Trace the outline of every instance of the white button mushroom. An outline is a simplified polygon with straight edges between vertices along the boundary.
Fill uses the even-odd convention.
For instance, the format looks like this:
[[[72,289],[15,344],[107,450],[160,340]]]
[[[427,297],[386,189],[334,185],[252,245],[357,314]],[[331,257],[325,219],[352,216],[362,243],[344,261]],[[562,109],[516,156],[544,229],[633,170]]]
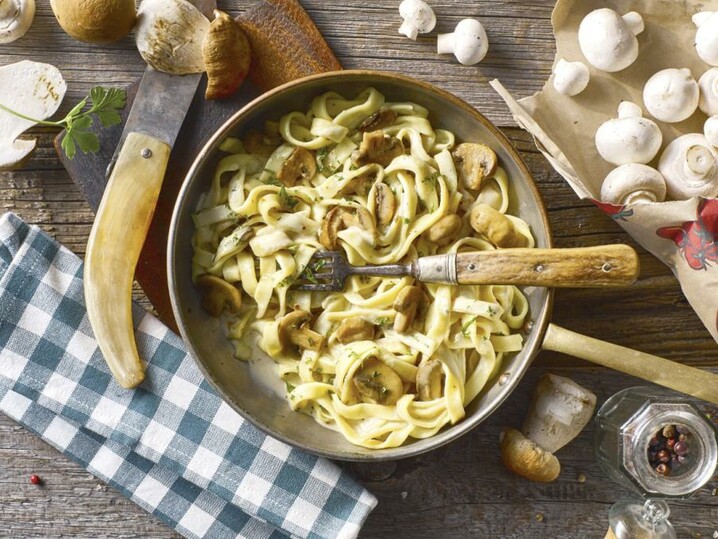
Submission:
[[[718,147],[718,115],[711,117],[707,119],[704,125],[704,135],[710,144],[714,147]]]
[[[30,27],[33,21],[35,12],[35,0],[0,0],[0,44],[13,42],[23,36]]]
[[[563,95],[570,96],[575,96],[582,92],[587,86],[590,80],[590,73],[588,67],[580,61],[570,62],[562,58],[554,65],[553,74],[553,85],[557,92]]]
[[[716,68],[712,68],[705,72],[700,78],[698,82],[700,92],[699,107],[702,112],[708,116],[718,115],[718,67]]]
[[[603,181],[601,189],[601,200],[607,203],[620,205],[659,202],[664,201],[667,189],[665,180],[661,174],[653,168],[643,164],[629,163],[618,167],[609,173]]]
[[[643,91],[644,104],[649,113],[659,120],[669,123],[680,122],[687,119],[694,113],[698,106],[700,94],[698,84],[693,77],[691,71],[686,68],[681,69],[669,68],[657,72],[647,81]]]
[[[434,29],[436,22],[435,14],[430,6],[425,2],[421,0],[403,0],[399,7],[400,15],[404,21],[399,29],[399,33],[415,41],[418,34],[422,34],[430,32]]]
[[[677,138],[668,145],[661,156],[658,167],[666,182],[668,195],[673,199],[682,200],[697,196],[712,198],[718,196],[718,168],[716,164],[718,157],[717,149],[713,147],[703,134],[691,133]]]
[[[696,13],[692,18],[693,23],[697,26],[697,30],[695,40],[695,45],[696,51],[701,59],[705,62],[713,66],[718,66],[718,12],[705,11],[705,12]]]
[[[437,42],[437,53],[442,54],[453,53],[459,62],[464,65],[473,65],[481,62],[488,52],[489,43],[485,30],[479,21],[474,19],[464,19],[458,23],[453,33],[443,34],[439,34]]]
[[[622,16],[610,8],[602,8],[590,12],[582,21],[579,26],[578,35],[579,46],[587,61],[597,69],[608,72],[615,72],[623,70],[632,64],[638,56],[639,46],[636,36],[644,30],[644,23],[640,14],[636,12],[629,12]]]
[[[624,101],[619,105],[617,118],[606,121],[596,130],[595,141],[596,148],[603,159],[615,165],[623,165],[629,163],[648,163],[656,156],[662,143],[662,134],[656,123],[649,119],[642,117],[642,111],[639,106],[631,102]]]

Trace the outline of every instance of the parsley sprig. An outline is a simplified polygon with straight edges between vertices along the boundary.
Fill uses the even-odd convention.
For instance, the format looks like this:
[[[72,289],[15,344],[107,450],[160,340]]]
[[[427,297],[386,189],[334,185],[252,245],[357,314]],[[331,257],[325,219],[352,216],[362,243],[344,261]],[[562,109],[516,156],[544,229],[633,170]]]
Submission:
[[[100,147],[97,135],[89,130],[93,124],[93,115],[97,116],[102,126],[107,127],[121,123],[121,117],[118,111],[126,105],[126,91],[116,88],[105,88],[98,86],[91,89],[90,94],[75,105],[63,119],[57,121],[41,120],[29,117],[0,104],[0,109],[21,118],[35,123],[39,125],[64,128],[67,133],[60,144],[69,159],[73,159],[76,154],[78,146],[83,153],[98,152]],[[89,99],[90,105],[85,111]]]

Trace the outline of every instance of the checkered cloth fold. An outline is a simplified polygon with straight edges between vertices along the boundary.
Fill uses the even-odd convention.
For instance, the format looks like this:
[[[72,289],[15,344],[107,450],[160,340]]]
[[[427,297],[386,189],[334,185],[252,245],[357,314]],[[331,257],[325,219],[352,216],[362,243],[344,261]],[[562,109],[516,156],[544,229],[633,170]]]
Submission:
[[[186,537],[234,538],[325,537],[355,537],[377,500],[330,462],[295,449],[262,433],[225,404],[206,382],[184,348],[182,341],[151,315],[135,305],[134,316],[140,355],[149,360],[146,381],[134,391],[123,390],[114,382],[94,339],[84,306],[81,260],[37,229],[9,213],[0,218],[0,409]]]

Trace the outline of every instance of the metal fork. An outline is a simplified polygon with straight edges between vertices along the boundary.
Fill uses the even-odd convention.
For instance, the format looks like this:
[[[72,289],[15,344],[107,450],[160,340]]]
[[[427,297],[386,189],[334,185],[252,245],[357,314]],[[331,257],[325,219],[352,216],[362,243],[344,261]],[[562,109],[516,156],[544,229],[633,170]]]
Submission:
[[[602,246],[558,249],[516,248],[446,254],[422,257],[408,263],[371,266],[354,266],[349,264],[342,253],[337,251],[317,251],[292,286],[294,289],[310,291],[342,291],[349,275],[393,276],[411,275],[421,282],[451,284],[506,284],[535,286],[599,288],[604,287],[626,286],[635,281],[639,272],[639,262],[636,252],[630,247],[621,243]]]

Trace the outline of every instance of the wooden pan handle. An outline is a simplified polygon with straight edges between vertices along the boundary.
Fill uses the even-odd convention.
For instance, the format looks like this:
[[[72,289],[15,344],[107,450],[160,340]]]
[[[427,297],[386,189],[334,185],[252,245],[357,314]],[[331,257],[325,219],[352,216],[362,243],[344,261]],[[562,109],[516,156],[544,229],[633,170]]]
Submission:
[[[718,405],[718,374],[674,362],[670,360],[599,340],[570,331],[549,323],[542,346],[543,349],[559,352],[586,360],[704,400]]]
[[[555,249],[520,248],[460,253],[456,256],[457,277],[459,284],[507,284],[558,287],[584,287],[591,288],[629,285],[635,281],[639,273],[639,261],[636,253],[630,246],[620,244],[590,247]]]

